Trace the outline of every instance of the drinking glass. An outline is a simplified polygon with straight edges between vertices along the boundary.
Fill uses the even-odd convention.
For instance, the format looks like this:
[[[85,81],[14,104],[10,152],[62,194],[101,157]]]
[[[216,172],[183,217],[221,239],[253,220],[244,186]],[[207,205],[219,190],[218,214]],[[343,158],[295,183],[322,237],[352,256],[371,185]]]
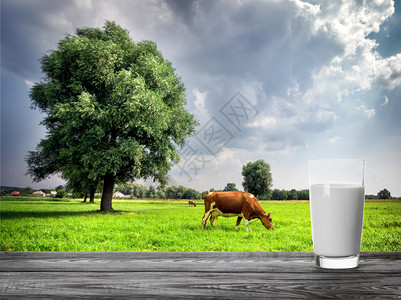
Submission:
[[[310,208],[313,244],[316,265],[321,268],[338,269],[354,268],[358,266],[360,250],[362,231],[364,209],[365,181],[365,161],[361,159],[318,159],[309,161]]]

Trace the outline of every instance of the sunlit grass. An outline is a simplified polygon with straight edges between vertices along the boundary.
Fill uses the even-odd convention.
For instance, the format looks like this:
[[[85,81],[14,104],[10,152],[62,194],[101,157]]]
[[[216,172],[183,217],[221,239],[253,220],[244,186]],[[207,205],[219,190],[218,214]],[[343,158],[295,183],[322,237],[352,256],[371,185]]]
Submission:
[[[266,230],[258,219],[249,225],[250,233],[245,232],[243,224],[236,232],[235,227],[236,218],[218,218],[213,229],[208,222],[206,229],[201,229],[201,221],[204,211],[203,201],[197,201],[197,207],[189,207],[187,201],[152,201],[130,200],[113,200],[114,213],[99,213],[99,202],[92,204],[83,203],[79,200],[65,199],[60,200],[37,198],[13,198],[3,197],[0,202],[1,216],[0,242],[2,251],[313,251],[310,224],[309,201],[260,201],[262,207],[268,212],[273,211],[274,230]],[[384,202],[366,201],[365,212],[362,251],[401,251],[401,228],[400,223],[401,201],[388,201]]]

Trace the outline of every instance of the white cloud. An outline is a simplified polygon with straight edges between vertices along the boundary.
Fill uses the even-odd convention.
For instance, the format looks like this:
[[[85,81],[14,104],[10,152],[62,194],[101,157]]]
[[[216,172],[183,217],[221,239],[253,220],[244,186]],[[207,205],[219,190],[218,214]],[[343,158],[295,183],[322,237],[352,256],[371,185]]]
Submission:
[[[316,119],[317,123],[321,123],[334,122],[336,119],[337,121],[337,116],[335,112],[334,111],[324,110],[319,110],[316,115]]]
[[[381,84],[386,88],[391,90],[401,85],[401,53],[398,53],[397,55],[389,57],[378,62],[376,69],[378,79]]]
[[[334,136],[334,137],[329,138],[325,141],[332,144],[333,144],[340,140],[342,138],[338,136]]]
[[[205,102],[208,92],[200,92],[198,88],[194,88],[193,90],[192,88],[192,92],[195,97],[194,104],[197,109],[205,110]]]
[[[247,125],[248,127],[255,128],[260,128],[258,127],[265,128],[272,128],[277,122],[276,118],[267,116],[267,117],[262,118],[257,120],[254,122]]]
[[[91,9],[93,8],[92,1],[90,0],[75,0],[74,2],[76,3],[77,7],[81,8],[82,9]]]
[[[312,100],[332,103],[341,102],[344,97],[356,92],[370,90],[375,80],[380,80],[383,85],[388,88],[393,88],[401,83],[401,54],[383,60],[376,51],[377,43],[373,40],[369,39],[368,35],[373,32],[378,32],[382,23],[395,12],[392,0],[384,0],[379,2],[369,1],[358,3],[353,1],[329,2],[320,3],[319,11],[311,21],[314,34],[323,33],[339,43],[340,50],[333,57],[329,64],[323,66],[313,74],[314,84],[306,95]],[[305,14],[310,14],[309,9]]]
[[[371,109],[365,108],[367,107],[363,104],[362,103],[359,107],[355,107],[356,110],[362,111],[362,112],[366,117],[370,118],[374,116],[375,116],[375,113],[376,115],[375,109]]]
[[[389,102],[389,98],[386,96],[384,96],[384,102],[380,105],[383,106],[387,106]]]
[[[30,89],[34,84],[35,83],[29,80],[24,80],[24,82]]]
[[[238,189],[242,189],[241,183],[242,179],[241,170],[242,172],[242,163],[240,158],[243,151],[236,151],[226,148],[225,148],[216,155],[205,155],[204,158],[206,162],[204,169],[200,164],[194,165],[190,164],[181,166],[181,170],[178,166],[173,167],[171,174],[175,182],[182,184],[187,187],[195,188],[201,191],[212,188],[219,189],[223,189],[228,182],[235,182]],[[199,167],[198,171],[194,173],[194,167]]]
[[[192,93],[195,97],[195,98],[193,102],[196,109],[196,114],[202,119],[206,118],[208,115],[206,107],[206,100],[208,93],[209,92],[200,92],[198,88],[194,88],[192,89]]]

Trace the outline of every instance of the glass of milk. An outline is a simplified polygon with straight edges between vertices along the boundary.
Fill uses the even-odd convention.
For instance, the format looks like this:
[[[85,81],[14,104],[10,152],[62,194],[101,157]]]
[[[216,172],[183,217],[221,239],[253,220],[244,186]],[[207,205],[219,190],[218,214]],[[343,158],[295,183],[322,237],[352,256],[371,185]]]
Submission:
[[[316,265],[322,268],[337,269],[341,269],[354,268],[358,266],[362,232],[364,206],[365,184],[365,161],[361,159],[318,159],[309,161],[310,208],[313,244]]]

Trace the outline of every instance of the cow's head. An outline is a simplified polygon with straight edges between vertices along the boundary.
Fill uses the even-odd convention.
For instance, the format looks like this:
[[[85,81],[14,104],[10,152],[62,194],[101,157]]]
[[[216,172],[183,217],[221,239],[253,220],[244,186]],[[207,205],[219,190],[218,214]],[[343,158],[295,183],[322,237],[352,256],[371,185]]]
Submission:
[[[274,226],[272,220],[271,213],[267,213],[267,214],[265,213],[260,219],[263,225],[268,229],[272,229]]]

